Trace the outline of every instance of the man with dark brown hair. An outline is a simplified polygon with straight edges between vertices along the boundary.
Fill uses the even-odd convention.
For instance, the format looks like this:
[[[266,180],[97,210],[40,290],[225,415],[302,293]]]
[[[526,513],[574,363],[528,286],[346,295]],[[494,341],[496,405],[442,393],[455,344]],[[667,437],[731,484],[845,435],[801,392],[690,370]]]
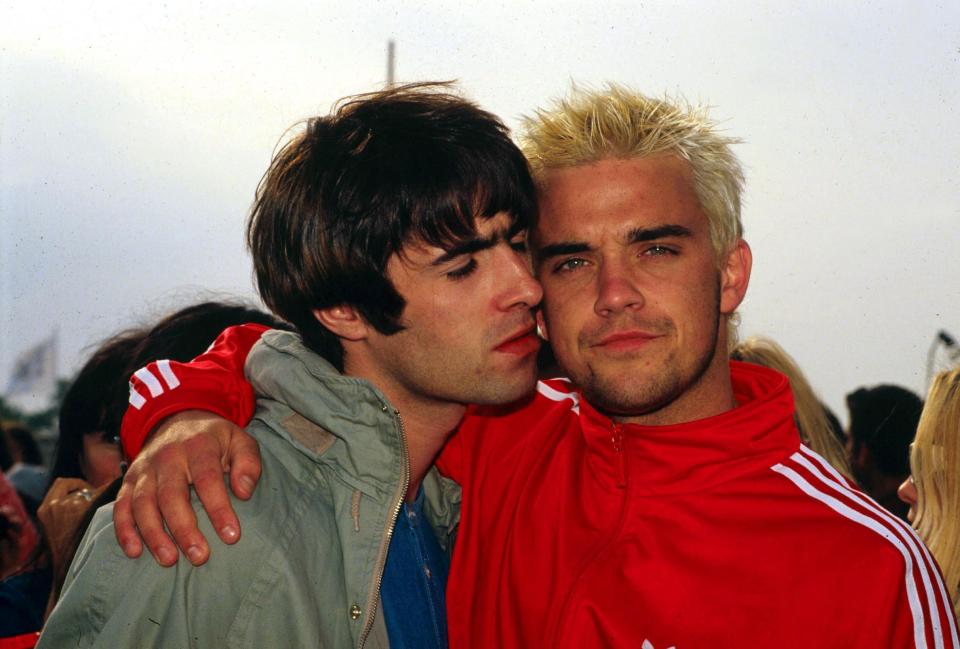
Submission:
[[[148,557],[126,560],[113,533],[110,509],[101,510],[85,537],[39,646],[121,647],[447,646],[444,594],[451,531],[458,513],[459,489],[430,466],[470,403],[503,404],[527,394],[535,382],[536,339],[532,311],[542,296],[521,252],[527,225],[535,210],[534,189],[525,160],[498,119],[438,85],[416,85],[355,97],[340,104],[331,115],[313,119],[277,153],[259,188],[247,232],[260,294],[276,313],[295,325],[300,335],[279,331],[266,333],[247,359],[248,377],[261,400],[249,431],[260,444],[264,470],[261,487],[250,501],[236,501],[246,532],[229,551],[215,553],[202,569],[186,564],[166,571]],[[173,367],[163,364],[136,373],[131,404],[182,388]]]

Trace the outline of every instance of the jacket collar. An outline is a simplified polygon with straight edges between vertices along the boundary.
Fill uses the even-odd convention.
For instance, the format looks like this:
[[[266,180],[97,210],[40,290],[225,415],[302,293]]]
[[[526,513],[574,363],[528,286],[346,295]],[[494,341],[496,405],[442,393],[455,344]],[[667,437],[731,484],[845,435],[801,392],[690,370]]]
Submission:
[[[252,349],[245,364],[245,373],[258,397],[257,416],[269,423],[273,430],[314,462],[333,463],[348,477],[389,493],[406,469],[406,451],[399,414],[380,391],[365,379],[342,375],[327,361],[307,348],[297,334],[271,329]]]
[[[677,494],[701,490],[751,472],[767,468],[798,450],[799,437],[793,418],[794,406],[788,378],[768,368],[734,361],[730,363],[731,378],[738,407],[702,420],[664,426],[619,425],[581,398],[580,418],[591,464],[601,479],[623,487],[629,480],[632,491],[639,494]]]

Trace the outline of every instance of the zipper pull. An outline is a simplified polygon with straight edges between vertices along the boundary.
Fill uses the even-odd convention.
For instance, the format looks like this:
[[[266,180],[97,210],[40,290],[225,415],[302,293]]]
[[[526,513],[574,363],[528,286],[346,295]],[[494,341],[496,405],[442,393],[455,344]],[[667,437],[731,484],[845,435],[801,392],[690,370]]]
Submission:
[[[626,475],[626,460],[624,450],[624,443],[622,425],[618,423],[613,423],[612,428],[611,442],[615,455],[618,472],[617,479],[617,484],[618,488],[626,488],[627,484]]]

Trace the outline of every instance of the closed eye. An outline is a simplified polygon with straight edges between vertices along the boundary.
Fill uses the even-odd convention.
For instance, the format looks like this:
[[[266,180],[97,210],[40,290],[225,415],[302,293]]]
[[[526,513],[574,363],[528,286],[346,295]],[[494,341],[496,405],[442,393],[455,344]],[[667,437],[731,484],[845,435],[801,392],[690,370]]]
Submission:
[[[453,270],[446,273],[446,277],[447,277],[453,280],[458,280],[463,279],[471,275],[477,269],[477,263],[475,259],[470,259],[469,262],[459,268]]]

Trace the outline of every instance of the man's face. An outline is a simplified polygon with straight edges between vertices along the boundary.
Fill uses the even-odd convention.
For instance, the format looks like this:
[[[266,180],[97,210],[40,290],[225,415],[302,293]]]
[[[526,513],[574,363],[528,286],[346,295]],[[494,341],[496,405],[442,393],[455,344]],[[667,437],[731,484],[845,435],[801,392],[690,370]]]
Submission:
[[[545,292],[540,324],[552,345],[559,363],[595,406],[619,419],[655,424],[675,423],[707,416],[716,399],[718,381],[727,381],[725,318],[741,301],[749,272],[749,250],[742,241],[719,269],[710,239],[707,219],[694,192],[689,164],[671,155],[642,159],[609,159],[587,165],[548,171],[543,179],[539,222],[533,239],[536,274]]]
[[[406,302],[400,321],[406,329],[389,337],[375,332],[369,338],[373,361],[383,370],[378,380],[387,393],[401,394],[398,390],[420,399],[467,404],[498,404],[511,402],[529,393],[536,383],[536,353],[539,347],[532,310],[541,300],[542,290],[530,273],[524,250],[525,234],[508,232],[510,219],[503,213],[478,222],[477,237],[451,250],[411,244],[388,262],[387,275]]]

